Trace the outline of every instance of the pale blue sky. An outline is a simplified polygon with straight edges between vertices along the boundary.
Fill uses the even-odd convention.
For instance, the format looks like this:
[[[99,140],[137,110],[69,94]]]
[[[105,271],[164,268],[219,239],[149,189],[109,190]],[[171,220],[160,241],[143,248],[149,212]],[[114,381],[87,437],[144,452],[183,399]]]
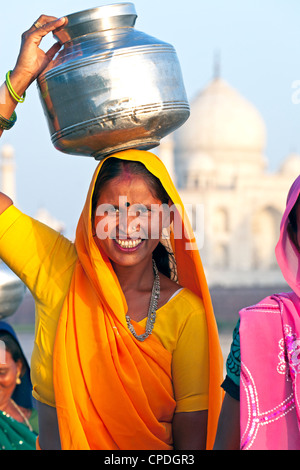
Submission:
[[[172,44],[176,49],[181,66],[188,98],[192,99],[212,78],[214,56],[217,50],[221,56],[221,76],[237,89],[258,108],[266,123],[268,139],[266,153],[271,171],[277,168],[286,155],[292,150],[300,153],[300,106],[292,103],[292,83],[300,78],[300,1],[295,0],[137,0],[134,3],[138,14],[136,28]],[[53,216],[66,222],[68,236],[72,236],[83,205],[91,176],[96,164],[93,159],[65,155],[55,150],[51,143],[47,125],[40,105],[35,83],[29,90],[24,104],[18,106],[18,120],[16,126],[4,135],[0,145],[8,142],[16,148],[18,207],[33,216],[40,206],[46,206]],[[21,33],[35,21],[41,13],[60,16],[113,2],[90,0],[28,0],[14,0],[9,9],[9,1],[1,12],[0,23],[0,73],[4,80],[6,70],[13,68],[19,49]],[[43,45],[46,50],[53,41],[50,37]]]

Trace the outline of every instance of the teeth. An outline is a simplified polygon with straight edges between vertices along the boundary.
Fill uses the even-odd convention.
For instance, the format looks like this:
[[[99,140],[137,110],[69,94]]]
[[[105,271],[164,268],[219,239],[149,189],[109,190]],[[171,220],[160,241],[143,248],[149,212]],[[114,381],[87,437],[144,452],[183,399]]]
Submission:
[[[142,240],[141,239],[131,240],[124,240],[116,239],[116,242],[123,248],[133,248],[140,244]]]

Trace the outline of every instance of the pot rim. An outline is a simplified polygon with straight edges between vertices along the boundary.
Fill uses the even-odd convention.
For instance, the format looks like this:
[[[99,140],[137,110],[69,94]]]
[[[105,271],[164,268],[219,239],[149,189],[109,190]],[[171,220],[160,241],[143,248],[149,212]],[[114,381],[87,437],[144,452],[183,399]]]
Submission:
[[[129,2],[125,3],[115,3],[84,10],[64,16],[67,18],[67,24],[53,33],[54,37],[59,40],[62,44],[69,40],[88,34],[123,27],[133,27],[136,21],[137,15],[134,4]]]

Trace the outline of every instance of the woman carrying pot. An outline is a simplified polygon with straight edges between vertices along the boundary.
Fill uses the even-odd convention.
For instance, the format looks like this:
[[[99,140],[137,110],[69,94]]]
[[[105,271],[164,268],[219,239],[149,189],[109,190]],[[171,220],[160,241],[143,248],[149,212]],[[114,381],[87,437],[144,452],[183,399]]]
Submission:
[[[300,279],[299,275],[300,259],[300,175],[291,186],[288,196],[286,207],[280,226],[280,237],[275,250],[278,264],[292,292],[273,294],[255,305],[241,310],[239,321],[234,331],[232,346],[227,361],[227,375],[223,384],[226,393],[222,409],[215,446],[215,449],[294,450],[300,449],[300,321]]]
[[[222,359],[215,320],[198,250],[180,198],[164,166],[153,153],[129,149],[108,157],[99,164],[92,179],[84,208],[78,223],[75,243],[20,212],[8,197],[2,194],[0,200],[0,255],[29,288],[36,299],[36,334],[31,367],[34,396],[37,400],[40,424],[38,446],[42,449],[201,449],[212,448],[221,404]],[[15,69],[0,90],[6,99],[0,106],[3,125],[10,120],[18,99],[22,100],[27,87],[45,67],[60,46],[54,45],[46,55],[39,48],[42,37],[64,24],[64,20],[43,15],[25,35]],[[169,234],[163,239],[163,231]]]

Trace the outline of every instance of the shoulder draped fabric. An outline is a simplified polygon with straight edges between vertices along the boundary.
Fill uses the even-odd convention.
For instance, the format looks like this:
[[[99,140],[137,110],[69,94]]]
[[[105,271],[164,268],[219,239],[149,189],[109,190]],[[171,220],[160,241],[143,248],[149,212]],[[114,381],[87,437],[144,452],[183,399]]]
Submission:
[[[36,443],[37,435],[29,429],[25,423],[19,422],[0,410],[0,450],[36,450]]]
[[[300,176],[294,181],[288,193],[286,208],[283,215],[280,226],[280,237],[275,249],[275,252],[278,264],[285,279],[293,291],[300,297],[300,255],[296,247],[291,241],[288,233],[289,215],[299,196],[300,192]]]
[[[289,215],[300,193],[300,175],[295,181],[290,190],[285,211],[280,225],[280,237],[275,251],[280,270],[294,292],[276,294],[268,297],[256,305],[243,309],[240,313],[241,373],[240,393],[241,407],[241,449],[277,450],[300,449],[300,363],[299,359],[300,349],[300,254],[289,238],[288,229]]]
[[[128,331],[125,319],[127,308],[126,301],[109,259],[97,247],[92,237],[91,220],[91,200],[96,179],[103,162],[100,162],[92,180],[85,205],[78,224],[75,243],[78,256],[70,288],[65,300],[58,325],[54,351],[54,388],[61,440],[63,449],[172,449],[171,425],[175,406],[172,389],[171,366],[171,355],[152,335],[143,342],[137,341]],[[217,330],[209,293],[198,250],[186,250],[185,243],[196,242],[186,217],[182,217],[182,225],[185,229],[184,238],[171,240],[177,263],[179,283],[193,291],[203,299],[206,312],[209,336],[210,368],[208,448],[212,448],[222,399],[221,385],[222,379],[222,359]],[[129,150],[112,155],[117,158],[142,162],[150,172],[159,178],[174,204],[178,205],[184,215],[183,205],[166,169],[158,157],[147,151]]]

